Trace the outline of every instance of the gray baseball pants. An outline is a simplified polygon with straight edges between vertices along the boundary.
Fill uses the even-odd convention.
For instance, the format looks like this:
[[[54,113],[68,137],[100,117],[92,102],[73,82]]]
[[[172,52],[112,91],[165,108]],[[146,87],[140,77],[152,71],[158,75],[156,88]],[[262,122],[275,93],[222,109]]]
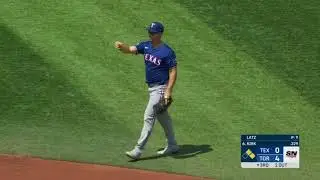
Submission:
[[[137,143],[136,147],[140,149],[144,149],[147,142],[152,132],[156,119],[158,120],[164,131],[167,141],[168,145],[177,145],[173,128],[172,121],[172,120],[168,112],[169,111],[166,111],[162,113],[161,114],[157,113],[155,106],[161,101],[159,100],[163,97],[167,86],[165,85],[156,85],[148,88],[149,94],[149,101],[145,110],[144,117],[144,122],[140,137]]]

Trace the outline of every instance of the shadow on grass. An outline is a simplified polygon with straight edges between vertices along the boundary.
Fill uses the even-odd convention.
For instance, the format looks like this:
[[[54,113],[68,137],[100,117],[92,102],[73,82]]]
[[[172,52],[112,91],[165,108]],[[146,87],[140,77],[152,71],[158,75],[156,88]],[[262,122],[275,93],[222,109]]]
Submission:
[[[293,1],[276,1],[272,0],[268,1],[227,0],[223,1],[211,0],[175,0],[187,9],[201,20],[207,23],[208,26],[236,45],[238,49],[250,55],[262,67],[274,75],[293,88],[311,104],[320,107],[320,95],[319,91],[320,87],[320,54],[319,47],[320,36],[319,32],[320,26],[320,12],[318,9],[320,6],[320,1],[305,1],[301,0]],[[210,40],[206,43],[210,44]]]
[[[171,157],[177,159],[182,159],[191,158],[195,156],[213,151],[213,150],[210,145],[205,144],[203,145],[196,145],[186,144],[184,145],[180,145],[180,149],[179,152],[173,154],[165,155],[157,155],[145,157],[143,157],[137,160],[129,160],[129,162],[135,162],[139,161],[152,160],[161,158],[166,157]],[[163,150],[163,148],[162,148],[160,149],[159,149],[156,151]]]

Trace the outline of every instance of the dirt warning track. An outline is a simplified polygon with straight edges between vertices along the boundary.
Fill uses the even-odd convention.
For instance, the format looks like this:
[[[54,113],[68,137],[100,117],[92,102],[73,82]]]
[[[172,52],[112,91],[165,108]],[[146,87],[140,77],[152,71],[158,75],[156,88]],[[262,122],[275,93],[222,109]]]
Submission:
[[[62,161],[48,160],[39,159],[39,158],[24,157],[5,155],[0,155],[0,179],[3,180],[134,180],[145,180],[149,179],[160,180],[205,180],[205,178],[196,177],[181,175],[164,173],[132,169],[119,167],[98,165],[90,164],[86,164]]]

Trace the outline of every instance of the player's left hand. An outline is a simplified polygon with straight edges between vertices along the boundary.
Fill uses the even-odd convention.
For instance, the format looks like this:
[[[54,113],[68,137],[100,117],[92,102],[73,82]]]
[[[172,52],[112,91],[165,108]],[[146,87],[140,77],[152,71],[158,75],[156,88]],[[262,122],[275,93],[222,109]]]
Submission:
[[[165,104],[168,108],[170,106],[173,101],[172,97],[170,96],[166,96],[164,97],[165,103]]]
[[[159,105],[158,103],[155,107],[158,114],[160,114],[167,110],[173,101],[171,95],[170,97],[166,96],[167,97],[163,96],[162,96],[160,100]]]
[[[164,101],[166,106],[169,106],[172,102],[173,101],[172,97],[171,93],[172,94],[170,90],[167,89],[164,95]]]
[[[162,113],[168,109],[171,104],[172,104],[173,100],[171,96],[171,92],[167,90],[166,90],[165,94],[161,97],[159,104],[156,105],[156,107],[157,113],[161,114]]]

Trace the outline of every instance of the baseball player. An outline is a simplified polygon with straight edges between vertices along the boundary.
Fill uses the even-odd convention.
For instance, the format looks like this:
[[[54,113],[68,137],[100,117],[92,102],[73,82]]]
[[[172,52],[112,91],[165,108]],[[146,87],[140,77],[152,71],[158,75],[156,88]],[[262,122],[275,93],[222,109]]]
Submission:
[[[146,73],[146,82],[148,86],[149,96],[149,101],[145,110],[144,117],[144,124],[139,138],[136,145],[133,150],[126,152],[127,156],[133,159],[139,159],[151,134],[156,119],[158,120],[164,130],[167,141],[167,145],[164,149],[157,152],[157,154],[162,155],[179,152],[179,147],[176,141],[171,118],[167,110],[171,103],[173,102],[172,95],[173,88],[175,84],[177,76],[177,64],[175,52],[167,44],[163,42],[161,38],[164,32],[164,26],[159,22],[152,22],[147,28],[150,40],[143,41],[134,46],[127,45],[119,41],[115,42],[115,47],[125,54],[140,54],[144,56],[145,69]]]

